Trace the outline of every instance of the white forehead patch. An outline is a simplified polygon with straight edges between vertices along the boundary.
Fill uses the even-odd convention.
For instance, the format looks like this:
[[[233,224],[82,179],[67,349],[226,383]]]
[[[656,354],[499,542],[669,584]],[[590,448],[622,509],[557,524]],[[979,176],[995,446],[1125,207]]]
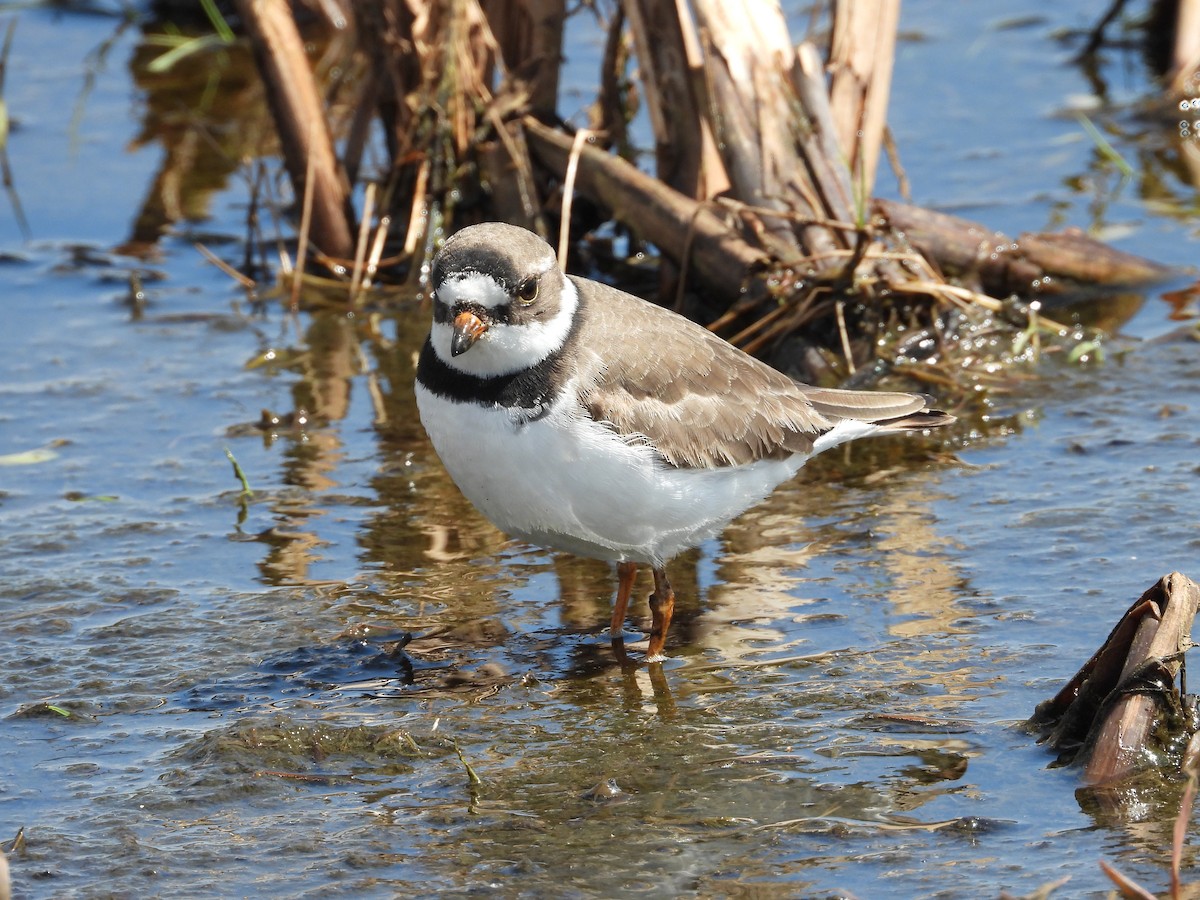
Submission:
[[[449,323],[433,323],[430,338],[434,350],[441,359],[452,367],[465,373],[484,378],[510,374],[532,367],[562,347],[570,331],[574,315],[578,305],[578,296],[575,286],[564,278],[560,305],[556,314],[549,320],[513,325],[494,323],[468,351],[456,357],[451,356],[450,346],[453,329]],[[448,283],[444,283],[440,295]]]
[[[474,303],[487,308],[494,308],[502,306],[510,302],[510,297],[495,279],[485,274],[472,272],[461,275],[453,275],[446,278],[436,290],[437,301],[449,306],[453,306],[458,303]]]

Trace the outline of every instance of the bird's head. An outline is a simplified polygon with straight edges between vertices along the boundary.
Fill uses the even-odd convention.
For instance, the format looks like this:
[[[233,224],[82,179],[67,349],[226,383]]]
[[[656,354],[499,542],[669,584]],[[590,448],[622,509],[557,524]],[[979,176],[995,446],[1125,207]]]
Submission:
[[[447,240],[434,260],[431,278],[434,303],[431,341],[436,354],[451,367],[484,378],[527,369],[561,348],[569,332],[578,301],[574,285],[562,274],[551,247],[537,235],[518,227],[501,223],[486,223],[465,228]]]

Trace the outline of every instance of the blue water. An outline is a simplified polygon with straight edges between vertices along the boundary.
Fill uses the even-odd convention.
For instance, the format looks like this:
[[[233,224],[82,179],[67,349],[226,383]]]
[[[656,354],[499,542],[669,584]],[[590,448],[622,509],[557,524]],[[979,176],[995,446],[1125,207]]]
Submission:
[[[606,567],[510,543],[480,519],[446,480],[414,417],[411,361],[426,319],[413,298],[395,296],[376,333],[360,319],[331,313],[288,321],[271,302],[264,313],[192,246],[199,239],[236,264],[248,192],[244,169],[191,201],[148,258],[119,255],[167,154],[160,140],[133,147],[147,103],[127,71],[140,35],[104,17],[21,9],[5,93],[16,124],[8,152],[33,239],[0,215],[3,327],[0,331],[0,458],[40,448],[48,455],[0,467],[0,844],[26,836],[10,860],[19,897],[534,895],[987,896],[1024,893],[1069,874],[1064,896],[1100,895],[1109,887],[1095,861],[1104,857],[1157,892],[1166,888],[1172,798],[1149,797],[1133,827],[1079,805],[1076,777],[1015,728],[1089,656],[1130,601],[1172,569],[1200,578],[1195,499],[1200,488],[1200,357],[1156,289],[1095,365],[1047,357],[993,399],[1007,429],[928,446],[924,457],[867,456],[884,474],[854,468],[862,450],[820,461],[674,570],[679,615],[663,674],[612,668],[604,638],[612,576]],[[1090,23],[1090,5],[992,7],[907,2],[890,119],[917,202],[956,211],[1012,233],[1066,224],[1101,230],[1123,249],[1181,266],[1197,259],[1193,189],[1161,164],[1176,133],[1136,118],[1136,100],[1153,92],[1138,64],[1109,55],[1109,103],[1089,112],[1139,172],[1122,187],[1070,113],[1091,93],[1055,32]],[[303,405],[319,424],[272,439],[242,425]],[[267,347],[303,350],[288,366],[249,367]],[[139,318],[127,304],[130,272],[139,271],[150,303]],[[255,495],[243,502],[226,451],[234,453]],[[589,790],[612,778],[620,796],[595,800]],[[100,64],[88,54],[116,35]]]

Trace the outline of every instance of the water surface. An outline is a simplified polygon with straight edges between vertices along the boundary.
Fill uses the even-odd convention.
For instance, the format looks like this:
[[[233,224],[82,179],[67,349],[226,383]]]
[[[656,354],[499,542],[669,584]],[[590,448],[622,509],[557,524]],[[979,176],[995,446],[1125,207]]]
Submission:
[[[251,170],[235,155],[180,192],[171,178],[184,149],[217,156],[218,137],[195,146],[186,118],[129,73],[141,35],[102,17],[22,9],[6,89],[16,128],[8,149],[33,237],[0,220],[6,327],[0,331],[0,455],[44,451],[0,470],[0,717],[0,842],[25,834],[11,861],[18,897],[541,895],[962,897],[1026,892],[1069,875],[1068,896],[1100,895],[1108,886],[1095,861],[1106,858],[1153,890],[1164,891],[1177,792],[1148,793],[1124,820],[1076,796],[1079,781],[1015,726],[1076,670],[1134,598],[1172,569],[1200,578],[1200,354],[1156,290],[1092,364],[1045,358],[988,408],[1002,428],[836,450],[672,570],[680,601],[667,666],[621,670],[603,638],[613,580],[609,567],[510,542],[483,521],[449,483],[419,426],[412,397],[413,358],[427,324],[416,298],[400,297],[375,321],[331,312],[291,319],[255,307],[192,246],[198,239],[237,265]],[[1124,249],[1181,266],[1195,262],[1194,191],[1168,163],[1178,135],[1129,106],[1152,88],[1113,59],[1108,105],[1092,112],[1140,169],[1134,184],[1118,185],[1069,113],[1090,90],[1056,33],[1090,22],[1088,4],[1017,7],[995,22],[981,8],[910,2],[891,118],[918,202],[955,209],[1014,233],[1063,223],[1105,230]],[[263,409],[310,414],[304,428],[255,429]],[[255,494],[243,500],[225,450],[233,452]],[[251,366],[268,347],[291,352],[279,362]]]

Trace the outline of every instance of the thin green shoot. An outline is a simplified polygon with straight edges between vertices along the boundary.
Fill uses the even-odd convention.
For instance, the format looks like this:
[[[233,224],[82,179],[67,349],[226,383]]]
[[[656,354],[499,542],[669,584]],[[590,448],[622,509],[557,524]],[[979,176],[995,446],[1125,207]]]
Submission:
[[[1079,342],[1073,347],[1068,356],[1068,361],[1073,364],[1092,362],[1101,363],[1104,359],[1104,352],[1102,344],[1096,340],[1088,340]]]
[[[1035,305],[1031,305],[1028,311],[1028,327],[1016,337],[1012,351],[1014,356],[1019,357],[1024,353],[1027,347],[1031,348],[1034,361],[1040,359],[1041,349],[1040,333],[1043,326],[1039,319],[1038,310]]]
[[[240,465],[230,449],[225,448],[225,453],[232,465],[234,473],[241,486],[240,497],[247,498],[253,497],[253,492],[249,485],[248,481]]]
[[[1102,157],[1112,162],[1122,174],[1123,178],[1128,179],[1133,178],[1134,170],[1129,164],[1085,115],[1080,113],[1076,116],[1080,124],[1096,146]]]
[[[235,40],[235,34],[217,7],[215,0],[200,0],[201,6],[204,10],[218,37],[226,44],[232,44]]]
[[[236,39],[234,32],[217,7],[214,0],[199,0],[215,33],[188,38],[172,29],[172,33],[154,36],[149,42],[169,47],[167,51],[153,60],[147,67],[147,71],[158,74],[168,71],[182,59],[210,48],[219,48],[233,44]]]
[[[474,769],[466,759],[457,741],[455,741],[453,745],[456,753],[466,772],[469,785],[476,787],[482,784],[482,780],[478,775]]]

